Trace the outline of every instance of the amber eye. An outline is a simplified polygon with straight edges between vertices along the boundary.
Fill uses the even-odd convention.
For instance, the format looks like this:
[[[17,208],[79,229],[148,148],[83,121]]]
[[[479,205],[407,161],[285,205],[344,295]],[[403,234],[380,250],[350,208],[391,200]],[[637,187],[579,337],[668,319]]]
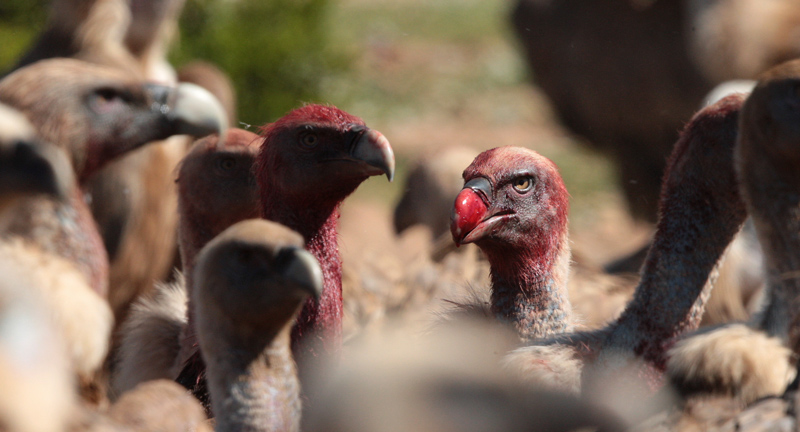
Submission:
[[[527,192],[532,188],[533,184],[533,178],[526,176],[524,177],[520,177],[514,180],[512,185],[515,190],[519,192]]]
[[[234,169],[236,165],[236,161],[232,158],[230,157],[226,157],[219,160],[218,161],[218,165],[222,170],[227,171]]]
[[[311,148],[316,146],[318,142],[318,138],[316,134],[310,133],[306,133],[301,136],[300,140],[303,146]]]

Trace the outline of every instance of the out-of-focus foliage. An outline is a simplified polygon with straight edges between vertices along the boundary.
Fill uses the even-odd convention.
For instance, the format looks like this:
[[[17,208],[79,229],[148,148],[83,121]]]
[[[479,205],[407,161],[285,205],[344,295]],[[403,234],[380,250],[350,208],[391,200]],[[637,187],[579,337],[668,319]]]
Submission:
[[[239,114],[242,121],[259,125],[276,118],[304,102],[328,102],[321,99],[321,81],[325,77],[343,70],[349,56],[341,44],[336,44],[328,27],[329,0],[187,0],[180,23],[181,29],[180,38],[170,51],[170,59],[176,67],[193,59],[204,59],[215,63],[230,75],[237,89]],[[49,0],[0,0],[0,73],[9,69],[46,23]]]
[[[0,0],[0,76],[11,67],[17,58],[28,46],[44,25],[48,10],[48,0]]]
[[[345,50],[331,39],[327,21],[329,0],[188,0],[181,21],[181,39],[173,51],[173,63],[179,65],[192,59],[201,58],[215,62],[233,78],[237,90],[240,120],[248,123],[260,124],[278,117],[304,102],[320,102],[321,80],[328,75],[342,70],[347,64]]]
[[[5,24],[12,24],[27,25],[33,22],[39,21],[43,22],[47,12],[46,8],[47,0],[3,0],[0,4],[0,19]]]

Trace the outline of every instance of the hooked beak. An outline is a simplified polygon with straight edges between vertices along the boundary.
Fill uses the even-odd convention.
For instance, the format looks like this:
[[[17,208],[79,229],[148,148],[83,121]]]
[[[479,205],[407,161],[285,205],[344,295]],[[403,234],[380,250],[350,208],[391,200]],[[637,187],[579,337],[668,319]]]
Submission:
[[[279,251],[279,259],[286,263],[284,269],[283,276],[288,280],[296,284],[309,294],[312,298],[319,299],[322,293],[323,281],[322,272],[318,263],[312,254],[300,248],[294,247],[286,247]]]
[[[393,181],[395,170],[395,160],[392,148],[388,140],[379,131],[360,126],[354,126],[351,130],[355,137],[350,149],[350,157],[356,160],[364,163],[367,167],[365,173],[370,176],[375,175],[385,174],[390,182]]]
[[[511,214],[489,214],[489,208],[491,204],[492,190],[491,184],[487,178],[479,177],[467,182],[457,197],[451,215],[451,233],[457,246],[477,241],[490,233],[509,218]]]
[[[219,101],[210,92],[199,86],[189,83],[182,83],[175,87],[170,87],[148,83],[147,88],[154,100],[151,109],[165,116],[169,122],[173,125],[175,134],[184,134],[196,137],[202,137],[214,133],[219,134],[219,142],[224,142],[228,125],[227,114]]]
[[[24,116],[17,112],[0,105],[0,134],[4,134],[0,140],[0,202],[8,204],[19,198],[34,194],[47,194],[62,200],[67,200],[75,183],[73,169],[68,157],[64,151],[48,143],[38,141],[35,137],[33,128]]]

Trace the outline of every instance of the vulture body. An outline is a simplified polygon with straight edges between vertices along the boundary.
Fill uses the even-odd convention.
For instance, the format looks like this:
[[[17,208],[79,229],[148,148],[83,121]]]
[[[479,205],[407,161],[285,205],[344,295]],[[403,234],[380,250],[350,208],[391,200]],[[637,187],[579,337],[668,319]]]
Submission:
[[[484,320],[465,320],[450,323],[432,333],[410,336],[406,329],[399,329],[371,338],[367,337],[353,343],[348,350],[348,361],[326,370],[331,377],[310,392],[320,397],[313,403],[303,424],[304,430],[316,432],[397,432],[411,430],[429,432],[462,431],[494,431],[505,432],[538,430],[550,432],[578,430],[621,431],[627,426],[616,416],[597,405],[563,393],[529,388],[505,374],[497,366],[498,356],[516,344],[517,336],[506,328]]]

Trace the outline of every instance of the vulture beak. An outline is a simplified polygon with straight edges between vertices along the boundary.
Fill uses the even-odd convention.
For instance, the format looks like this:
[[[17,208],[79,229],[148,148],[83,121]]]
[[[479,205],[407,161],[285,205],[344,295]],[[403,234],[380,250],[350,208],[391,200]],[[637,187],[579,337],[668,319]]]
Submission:
[[[456,198],[451,216],[451,232],[453,239],[457,246],[474,242],[491,233],[498,226],[511,216],[507,214],[492,214],[488,212],[491,205],[492,187],[488,179],[480,177],[468,181],[462,190]]]
[[[283,276],[289,281],[296,284],[312,297],[318,300],[322,293],[323,283],[323,278],[321,269],[317,261],[312,254],[300,248],[294,247],[284,247],[278,253],[277,260],[282,262]]]
[[[216,97],[202,87],[188,83],[182,83],[175,87],[170,87],[148,83],[147,88],[153,99],[152,110],[166,116],[168,121],[175,127],[175,134],[184,134],[196,137],[202,137],[214,133],[219,134],[219,142],[224,142],[228,124],[227,115],[224,109]]]
[[[68,157],[64,151],[34,138],[34,129],[23,115],[0,105],[0,201],[7,204],[16,198],[31,194],[46,194],[67,201],[75,181],[73,170]]]
[[[376,175],[385,174],[390,182],[393,181],[395,170],[395,158],[389,141],[378,131],[359,125],[352,126],[349,133],[354,135],[350,149],[350,157],[367,165],[366,175]]]
[[[58,199],[66,201],[75,182],[72,167],[65,152],[53,146],[34,141],[20,140],[7,145],[0,146],[0,195],[10,198],[23,196],[31,194],[45,194],[50,195]],[[7,200],[3,197],[0,201]]]

